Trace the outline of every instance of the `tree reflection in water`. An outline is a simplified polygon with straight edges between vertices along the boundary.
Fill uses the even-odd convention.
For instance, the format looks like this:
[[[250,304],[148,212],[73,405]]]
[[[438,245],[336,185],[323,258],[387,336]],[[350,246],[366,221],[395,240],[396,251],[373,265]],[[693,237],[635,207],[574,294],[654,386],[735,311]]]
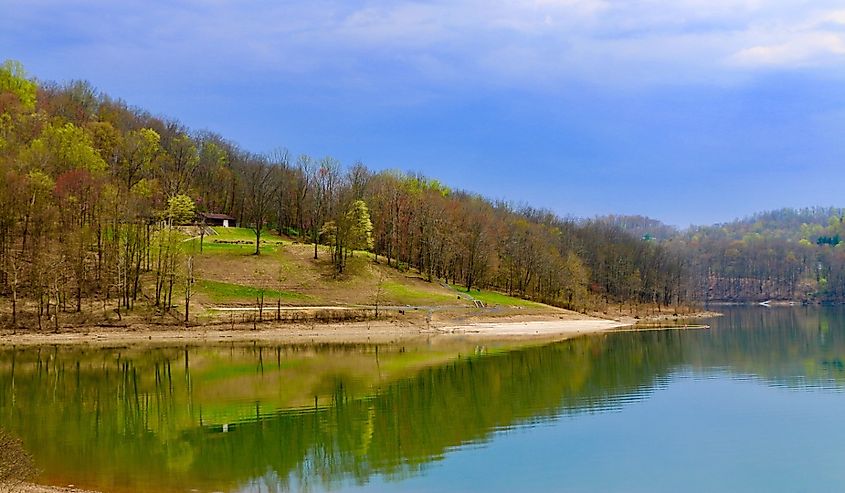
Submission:
[[[283,490],[289,485],[319,489],[345,482],[365,483],[375,474],[397,479],[416,474],[454,448],[489,440],[497,430],[526,426],[565,414],[603,412],[645,397],[677,371],[725,372],[757,378],[774,385],[839,387],[844,377],[845,334],[842,309],[760,309],[731,309],[708,330],[609,334],[529,347],[419,346],[415,347],[340,345],[290,346],[232,345],[228,346],[100,349],[48,347],[4,350],[0,355],[0,420],[31,449],[46,482],[78,485],[108,491],[236,490],[250,483],[261,482]]]

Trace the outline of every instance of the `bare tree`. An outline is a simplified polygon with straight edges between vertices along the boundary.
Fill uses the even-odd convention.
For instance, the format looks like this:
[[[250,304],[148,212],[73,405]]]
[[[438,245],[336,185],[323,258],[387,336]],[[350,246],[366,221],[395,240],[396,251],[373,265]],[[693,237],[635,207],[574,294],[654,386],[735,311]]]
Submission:
[[[24,272],[23,267],[24,267],[22,259],[10,252],[6,257],[6,261],[3,267],[3,272],[7,279],[7,283],[10,289],[11,293],[12,323],[13,328],[17,325],[17,306],[20,287],[22,276]]]
[[[334,203],[336,188],[338,184],[340,176],[340,163],[332,157],[326,157],[320,160],[319,164],[314,170],[314,175],[312,183],[314,190],[312,202],[311,221],[312,240],[314,244],[314,259],[317,259],[319,238],[326,217],[330,217],[334,209]]]
[[[245,174],[246,208],[245,212],[255,234],[255,255],[260,255],[260,242],[262,231],[269,221],[273,210],[273,202],[279,183],[276,167],[267,162],[264,158],[254,157],[246,165]]]
[[[194,283],[193,270],[193,255],[188,255],[186,261],[185,288],[185,318],[184,320],[186,327],[189,322],[189,313],[190,303],[193,293],[192,287]]]

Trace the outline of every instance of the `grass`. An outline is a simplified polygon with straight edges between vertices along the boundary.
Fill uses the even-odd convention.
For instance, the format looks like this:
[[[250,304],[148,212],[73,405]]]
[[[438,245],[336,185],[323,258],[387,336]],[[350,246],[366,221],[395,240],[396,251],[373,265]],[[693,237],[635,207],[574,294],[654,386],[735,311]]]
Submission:
[[[203,244],[203,254],[224,254],[245,255],[254,254],[255,250],[254,242],[249,244],[243,243],[224,243],[210,242],[207,237]],[[268,245],[262,239],[261,248],[261,254],[270,253],[276,253],[278,245]],[[199,239],[192,240],[195,252],[199,253]]]
[[[402,304],[414,305],[441,304],[445,302],[454,302],[457,297],[447,293],[438,293],[393,281],[385,281],[382,285],[382,292],[383,298]]]
[[[203,254],[246,255],[255,253],[255,235],[253,230],[249,228],[232,228],[216,227],[212,228],[219,234],[214,235],[210,234],[205,236],[203,242]],[[284,239],[266,229],[262,232],[261,243],[261,253],[275,253],[280,245],[284,244]],[[195,237],[189,241],[185,242],[186,247],[195,252],[199,253],[199,238]]]
[[[372,265],[373,254],[359,250],[349,259],[343,276],[336,276],[333,268],[327,260],[327,247],[320,246],[321,261],[312,261],[313,245],[295,244],[267,231],[262,237],[261,257],[254,257],[254,234],[250,228],[215,228],[219,235],[206,235],[203,250],[206,260],[198,262],[199,270],[197,292],[206,295],[210,302],[219,303],[248,301],[255,302],[261,291],[257,286],[274,286],[278,289],[265,289],[265,299],[272,300],[315,299],[353,305],[374,303],[378,288],[377,269],[384,269],[379,303],[389,305],[432,306],[466,306],[470,304],[456,293],[443,288],[437,283],[429,283],[406,276],[396,270]],[[503,306],[540,308],[544,305],[490,291],[472,291],[472,295],[486,304]],[[198,251],[198,239],[185,243]]]
[[[261,289],[256,287],[203,279],[198,279],[195,284],[196,292],[206,295],[212,302],[255,301],[261,294]],[[281,298],[283,300],[305,300],[310,297],[302,294],[271,289],[263,289],[265,302]]]
[[[474,291],[469,294],[473,297],[485,303],[485,305],[499,305],[519,307],[528,307],[535,308],[544,307],[545,305],[535,302],[515,297],[492,291]]]
[[[255,238],[255,234],[253,230],[249,228],[234,228],[214,227],[214,231],[218,234],[214,235],[206,235],[205,240],[213,242],[222,241],[249,241],[254,244]],[[266,241],[269,243],[281,243],[283,239],[270,230],[264,229],[261,236],[262,241]]]

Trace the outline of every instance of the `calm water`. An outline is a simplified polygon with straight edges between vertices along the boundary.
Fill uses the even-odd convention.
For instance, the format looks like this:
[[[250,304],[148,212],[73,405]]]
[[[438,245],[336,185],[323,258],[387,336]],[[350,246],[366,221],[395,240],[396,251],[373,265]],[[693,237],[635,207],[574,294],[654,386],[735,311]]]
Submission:
[[[538,346],[448,344],[437,341],[421,346],[269,346],[249,345],[92,350],[45,347],[0,351],[0,426],[19,434],[36,458],[43,483],[70,484],[111,492],[223,491],[227,492],[320,491],[567,491],[580,492],[845,491],[845,312],[840,308],[759,308],[731,309],[708,330],[609,334]]]

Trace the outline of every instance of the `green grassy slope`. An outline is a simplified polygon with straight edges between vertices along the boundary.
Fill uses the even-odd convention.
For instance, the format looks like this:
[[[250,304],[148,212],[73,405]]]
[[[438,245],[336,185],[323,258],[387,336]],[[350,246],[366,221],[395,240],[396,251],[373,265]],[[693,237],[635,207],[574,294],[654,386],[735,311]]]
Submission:
[[[267,230],[262,235],[260,255],[255,255],[254,232],[247,228],[228,228],[216,227],[213,234],[205,235],[200,253],[200,238],[187,231],[182,242],[182,249],[194,257],[194,312],[198,314],[217,308],[254,306],[263,291],[265,303],[293,307],[324,306],[403,306],[445,309],[474,309],[473,299],[483,301],[486,306],[526,308],[538,310],[551,309],[544,305],[489,291],[474,291],[468,295],[460,288],[451,288],[436,282],[427,282],[414,272],[402,272],[376,260],[373,255],[365,252],[355,252],[348,260],[348,265],[343,275],[337,275],[330,262],[330,250],[324,246],[318,246],[318,259],[314,259],[314,245],[302,244]]]

